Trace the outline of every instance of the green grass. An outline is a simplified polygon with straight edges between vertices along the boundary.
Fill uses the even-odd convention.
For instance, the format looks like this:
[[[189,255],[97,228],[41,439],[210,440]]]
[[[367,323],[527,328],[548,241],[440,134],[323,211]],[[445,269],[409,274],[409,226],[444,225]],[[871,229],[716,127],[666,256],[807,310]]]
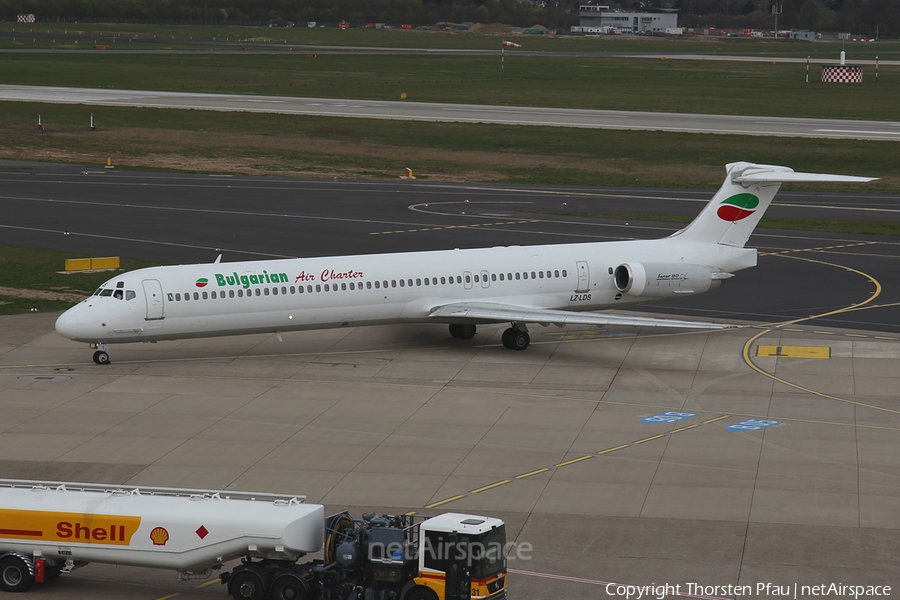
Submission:
[[[408,166],[420,178],[548,184],[649,186],[706,188],[720,185],[725,163],[739,160],[786,165],[800,171],[827,172],[882,177],[882,181],[860,186],[832,188],[859,191],[897,191],[900,187],[896,164],[896,142],[813,139],[631,131],[575,130],[564,128],[451,123],[436,123],[152,109],[94,107],[98,132],[87,132],[89,113],[84,106],[1,102],[0,123],[5,133],[0,158],[19,159],[37,156],[50,160],[102,165],[111,156],[115,165],[210,172],[255,173],[325,177],[397,177]],[[36,134],[36,111],[41,109],[46,133]]]
[[[770,218],[763,217],[757,227],[765,228],[870,235],[900,235],[900,222],[858,221]],[[658,215],[650,214],[622,214],[600,213],[566,212],[529,211],[544,214],[549,214],[563,216],[574,216],[627,221],[657,221],[675,223],[690,223],[696,217],[690,216]]]
[[[846,118],[893,120],[897,118],[896,98],[900,96],[900,66],[882,66],[878,85],[868,69],[864,85],[822,84],[814,72],[811,83],[805,83],[805,63],[736,63],[712,61],[608,58],[508,56],[502,71],[498,56],[358,56],[322,55],[310,59],[302,52],[275,54],[105,54],[101,52],[60,54],[7,54],[0,63],[0,81],[11,84],[178,91],[385,100],[397,100],[406,92],[409,101],[756,115],[768,116]]]
[[[90,256],[80,255],[76,256],[62,252],[5,245],[0,245],[0,287],[84,295],[90,295],[102,283],[115,275],[114,271],[87,273],[62,274],[66,258],[86,258]],[[63,310],[74,305],[76,301],[33,298],[21,298],[0,293],[0,315],[27,312],[35,305],[39,311],[50,311]],[[122,259],[120,272],[154,265],[150,262]]]
[[[0,31],[23,33],[17,42],[29,48],[32,40],[49,45],[28,33],[58,35],[80,32],[84,35],[94,35],[153,38],[166,41],[152,46],[172,45],[171,39],[183,39],[236,42],[238,46],[250,39],[267,38],[274,44],[410,48],[475,49],[499,49],[500,39],[513,39],[527,50],[553,51],[698,52],[758,54],[784,52],[802,53],[827,51],[836,54],[843,48],[850,52],[874,52],[900,49],[900,43],[893,41],[881,41],[876,44],[821,40],[814,43],[794,40],[689,37],[667,38],[618,36],[591,37],[571,36],[492,34],[483,35],[396,29],[376,30],[296,27],[284,28],[225,26],[41,23],[27,25],[8,22],[0,24]],[[58,38],[56,47],[75,44]],[[115,48],[128,47],[129,42],[116,41]],[[0,47],[8,47],[5,40],[0,36]]]

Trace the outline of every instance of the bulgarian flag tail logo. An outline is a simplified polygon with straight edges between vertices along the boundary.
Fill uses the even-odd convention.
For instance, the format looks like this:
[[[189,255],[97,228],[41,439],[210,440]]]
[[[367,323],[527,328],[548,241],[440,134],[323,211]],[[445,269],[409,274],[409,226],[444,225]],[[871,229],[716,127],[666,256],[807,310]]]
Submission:
[[[208,285],[208,279],[206,278],[201,278],[197,280],[195,284],[197,288],[202,288]]]
[[[759,204],[759,198],[753,194],[745,193],[740,193],[723,200],[717,211],[717,216],[724,221],[735,222],[745,219],[756,212],[756,208]]]

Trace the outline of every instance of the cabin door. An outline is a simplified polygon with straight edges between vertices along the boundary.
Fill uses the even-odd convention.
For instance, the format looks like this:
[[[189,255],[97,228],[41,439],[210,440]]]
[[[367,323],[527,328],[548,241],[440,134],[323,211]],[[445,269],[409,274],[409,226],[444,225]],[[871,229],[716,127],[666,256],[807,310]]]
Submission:
[[[590,291],[590,276],[588,263],[585,261],[577,261],[576,265],[577,277],[577,287],[575,291],[578,293],[585,293]]]
[[[146,320],[160,320],[164,318],[164,313],[163,294],[160,282],[154,279],[142,281],[146,304]]]

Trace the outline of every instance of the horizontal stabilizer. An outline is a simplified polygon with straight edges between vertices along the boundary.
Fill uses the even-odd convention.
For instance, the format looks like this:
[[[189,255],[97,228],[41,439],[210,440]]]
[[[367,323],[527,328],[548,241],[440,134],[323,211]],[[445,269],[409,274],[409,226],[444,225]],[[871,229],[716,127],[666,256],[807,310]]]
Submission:
[[[811,173],[803,173],[775,170],[758,170],[749,169],[733,176],[732,182],[746,185],[760,183],[863,183],[874,181],[879,178]]]
[[[603,313],[577,312],[525,307],[495,303],[455,303],[436,307],[430,312],[429,317],[434,319],[463,318],[486,322],[510,322],[565,325],[588,325],[603,326],[607,325],[620,326],[688,328],[693,329],[727,329],[735,326],[722,324],[646,317],[617,315]]]

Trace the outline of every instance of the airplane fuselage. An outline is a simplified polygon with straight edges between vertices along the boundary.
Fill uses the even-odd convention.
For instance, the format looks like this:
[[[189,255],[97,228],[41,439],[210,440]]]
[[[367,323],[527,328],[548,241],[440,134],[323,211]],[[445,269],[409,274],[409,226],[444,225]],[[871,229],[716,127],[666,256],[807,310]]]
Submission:
[[[659,261],[661,256],[669,263],[713,265],[728,272],[756,265],[756,250],[712,243],[682,242],[675,236],[658,240],[568,244],[365,255],[153,267],[125,273],[108,280],[96,293],[64,314],[56,325],[60,333],[76,341],[104,344],[415,322],[456,322],[460,319],[428,317],[434,307],[460,302],[483,302],[572,311],[587,311],[624,307],[654,299],[622,293],[615,285],[613,272],[626,256],[629,261]],[[485,322],[466,318],[464,322]],[[695,293],[685,287],[684,294]]]

